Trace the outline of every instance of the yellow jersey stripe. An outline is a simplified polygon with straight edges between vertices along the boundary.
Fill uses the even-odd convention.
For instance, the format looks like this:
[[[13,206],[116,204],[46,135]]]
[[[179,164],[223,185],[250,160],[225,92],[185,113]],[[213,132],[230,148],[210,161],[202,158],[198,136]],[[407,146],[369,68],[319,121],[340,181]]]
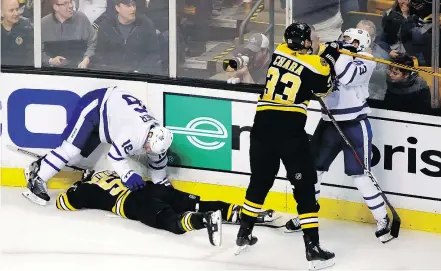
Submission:
[[[263,204],[258,204],[250,201],[246,199],[245,199],[244,203],[251,207],[257,208],[260,209],[262,208]]]
[[[301,225],[302,230],[303,229],[316,228],[320,227],[319,226],[319,223],[313,223],[309,224]]]
[[[310,218],[316,218],[318,217],[318,213],[303,213],[305,214],[301,214],[297,217],[299,217],[299,219]]]
[[[251,212],[245,209],[242,209],[242,214],[249,215],[247,216],[253,217],[257,217],[258,215],[257,213]]]
[[[56,201],[56,207],[61,210],[64,210],[61,205],[60,202],[60,198],[62,195],[62,193],[60,193],[57,198]]]
[[[65,205],[69,210],[73,211],[77,210],[77,209],[73,207],[70,203],[68,199],[67,194],[63,193],[62,195]]]
[[[307,111],[305,109],[297,107],[289,107],[275,106],[270,106],[264,105],[266,106],[257,106],[256,111],[260,111],[271,110],[280,111],[297,112],[307,115]]]
[[[234,206],[234,204],[230,204],[230,205],[227,212],[226,220],[229,221],[231,217],[233,208]]]
[[[121,201],[119,208],[120,215],[125,218],[127,218],[124,211],[124,205],[125,201],[130,193],[130,191],[126,192],[124,196],[120,199]]]

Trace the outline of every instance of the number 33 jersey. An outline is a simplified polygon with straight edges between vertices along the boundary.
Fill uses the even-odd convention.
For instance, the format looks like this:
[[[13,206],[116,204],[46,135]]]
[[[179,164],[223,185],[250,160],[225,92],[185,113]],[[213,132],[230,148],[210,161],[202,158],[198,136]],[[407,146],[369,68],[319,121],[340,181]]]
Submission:
[[[324,59],[317,55],[300,54],[288,48],[286,44],[282,44],[277,47],[272,56],[272,60],[268,69],[266,85],[264,90],[259,97],[253,127],[251,132],[251,136],[264,140],[270,137],[282,137],[303,134],[307,116],[307,107],[314,92],[317,96],[324,96],[332,91],[333,85],[329,66]]]
[[[151,127],[159,125],[156,119],[152,117],[143,103],[138,99],[127,92],[117,87],[113,87],[107,89],[103,99],[99,133],[101,141],[111,144],[107,158],[124,183],[134,173],[131,169],[126,158],[128,156],[145,154],[144,144]],[[153,158],[156,169],[165,169],[166,159],[166,155],[160,156],[148,154],[151,161]]]

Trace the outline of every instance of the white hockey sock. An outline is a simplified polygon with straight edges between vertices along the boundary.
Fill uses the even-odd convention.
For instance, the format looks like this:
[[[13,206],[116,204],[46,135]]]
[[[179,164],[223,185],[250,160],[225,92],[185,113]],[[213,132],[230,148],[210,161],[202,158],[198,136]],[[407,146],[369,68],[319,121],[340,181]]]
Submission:
[[[368,176],[364,175],[359,175],[355,176],[352,176],[355,185],[359,191],[362,195],[368,207],[371,211],[374,217],[377,221],[384,218],[387,214],[386,205],[380,193],[375,186]]]
[[[326,172],[322,171],[317,171],[317,183],[315,185],[315,194],[316,200],[317,202],[320,197],[320,190],[321,180],[323,176],[323,174]]]
[[[72,158],[80,154],[81,150],[76,147],[70,143],[64,141],[62,145],[54,150],[48,153],[44,159],[42,160],[40,169],[38,173],[39,177],[46,182],[59,172]]]

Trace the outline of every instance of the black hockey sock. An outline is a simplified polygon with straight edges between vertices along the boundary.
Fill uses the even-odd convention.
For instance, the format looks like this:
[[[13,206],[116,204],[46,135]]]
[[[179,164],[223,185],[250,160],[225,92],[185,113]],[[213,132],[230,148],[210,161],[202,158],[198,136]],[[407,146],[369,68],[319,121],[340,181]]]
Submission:
[[[232,204],[220,201],[200,201],[199,204],[199,212],[204,212],[221,210],[222,214],[222,218],[223,220],[227,220],[229,214],[231,217],[232,208],[234,204]]]
[[[195,212],[184,212],[186,213],[182,214],[178,222],[179,226],[186,232],[194,230],[198,230],[204,228],[205,228],[205,226],[203,220],[203,213]]]
[[[315,245],[319,243],[319,234],[318,227],[315,228],[303,229],[303,233],[308,236],[312,243]]]

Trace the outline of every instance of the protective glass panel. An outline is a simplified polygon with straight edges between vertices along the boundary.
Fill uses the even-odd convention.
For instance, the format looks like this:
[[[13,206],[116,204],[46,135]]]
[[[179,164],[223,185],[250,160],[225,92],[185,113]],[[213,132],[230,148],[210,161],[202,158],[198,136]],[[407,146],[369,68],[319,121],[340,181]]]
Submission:
[[[263,84],[265,81],[268,64],[275,43],[282,42],[282,38],[285,27],[285,0],[214,0],[210,1],[204,0],[187,0],[178,2],[178,77],[186,77],[202,79],[207,79],[232,83],[250,83]],[[275,39],[271,42],[273,34]]]
[[[34,66],[34,40],[33,17],[33,0],[1,0],[2,8],[1,17],[2,21],[1,26],[1,65],[22,66]]]

